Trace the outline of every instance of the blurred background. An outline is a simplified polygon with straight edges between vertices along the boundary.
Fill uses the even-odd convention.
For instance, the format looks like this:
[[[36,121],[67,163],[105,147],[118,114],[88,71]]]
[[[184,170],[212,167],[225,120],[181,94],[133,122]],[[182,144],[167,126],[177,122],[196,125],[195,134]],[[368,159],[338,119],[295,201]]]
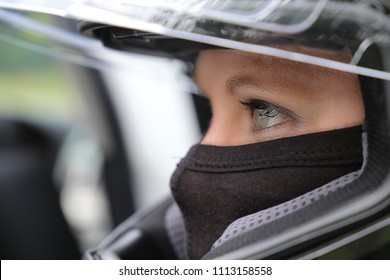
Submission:
[[[84,61],[87,55],[75,47],[63,46],[48,36],[4,22],[0,25],[0,259],[80,259],[85,250],[97,245],[111,230],[137,210],[152,205],[169,194],[169,178],[177,163],[191,145],[198,141],[210,115],[207,101],[195,95],[187,94],[190,90],[188,78],[184,73],[185,66],[176,60],[118,53],[113,51],[113,60],[120,60],[122,64],[107,63],[102,67],[94,67],[91,57]],[[77,42],[76,22],[34,13],[21,15],[50,27],[65,29],[74,35]]]

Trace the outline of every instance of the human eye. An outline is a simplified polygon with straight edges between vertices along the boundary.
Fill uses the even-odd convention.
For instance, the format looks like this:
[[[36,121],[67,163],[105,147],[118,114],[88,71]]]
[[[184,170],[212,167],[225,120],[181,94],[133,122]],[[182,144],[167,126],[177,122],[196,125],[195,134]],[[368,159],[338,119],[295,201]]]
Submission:
[[[285,108],[270,103],[262,100],[251,100],[247,101],[240,101],[244,108],[250,111],[252,115],[254,126],[253,132],[261,131],[279,126],[287,122],[291,122],[296,123],[298,118],[295,113]]]

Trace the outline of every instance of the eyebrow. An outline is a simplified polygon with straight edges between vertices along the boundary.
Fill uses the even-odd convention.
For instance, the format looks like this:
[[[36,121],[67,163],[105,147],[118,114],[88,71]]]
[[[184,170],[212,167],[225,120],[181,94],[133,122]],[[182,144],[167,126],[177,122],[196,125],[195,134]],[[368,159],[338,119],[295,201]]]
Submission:
[[[268,76],[279,80],[277,81],[291,82],[296,83],[294,82],[304,81],[306,77],[310,76],[313,72],[318,73],[323,73],[325,74],[334,72],[328,69],[304,63],[270,57],[253,55],[249,55],[242,60],[251,68],[252,67],[253,71],[237,75],[226,80],[226,88],[233,94],[235,89],[242,86],[250,85],[261,88],[273,85]],[[260,69],[257,72],[256,69]],[[266,71],[271,71],[271,73]]]
[[[235,89],[236,89],[243,86],[250,85],[259,86],[262,84],[260,80],[255,79],[250,75],[236,75],[238,76],[234,76],[227,79],[225,84],[227,89],[228,89],[228,92],[234,95]]]
[[[236,90],[242,87],[246,86],[250,86],[254,87],[261,92],[263,90],[269,89],[271,87],[280,87],[278,88],[286,87],[287,89],[288,80],[285,84],[287,85],[280,84],[282,80],[276,80],[279,78],[274,78],[264,77],[264,75],[258,75],[250,73],[251,74],[239,74],[231,77],[226,80],[225,85],[228,93],[232,95],[236,95]],[[300,80],[303,78],[295,78]],[[272,73],[272,76],[277,75]],[[283,94],[283,91],[278,92]]]
[[[230,93],[234,94],[234,90],[239,87],[249,85],[256,86],[260,88],[269,86],[277,79],[276,75],[284,78],[288,77],[292,74],[302,77],[301,73],[308,71],[303,68],[297,66],[291,63],[295,63],[293,62],[276,60],[276,59],[270,57],[258,56],[253,56],[251,55],[244,60],[251,69],[249,73],[238,74],[226,80],[226,87]],[[264,68],[268,68],[268,67],[272,66],[272,69],[277,70],[270,73],[263,72]],[[270,70],[265,69],[266,72]],[[271,77],[272,79],[267,78]]]
[[[305,78],[315,71],[316,73],[320,72],[327,73],[325,69],[323,70],[314,66],[302,64],[292,64],[289,62],[284,62],[278,61],[276,65],[274,60],[253,59],[247,62],[253,67],[260,69],[259,71],[252,71],[248,73],[238,74],[227,79],[225,85],[229,93],[234,95],[237,88],[248,85],[258,87],[256,88],[263,89],[274,85],[290,88],[294,85],[300,85],[302,89],[305,88],[310,88],[312,81]],[[272,65],[276,71],[268,72],[262,72],[262,69],[266,68],[268,65]]]

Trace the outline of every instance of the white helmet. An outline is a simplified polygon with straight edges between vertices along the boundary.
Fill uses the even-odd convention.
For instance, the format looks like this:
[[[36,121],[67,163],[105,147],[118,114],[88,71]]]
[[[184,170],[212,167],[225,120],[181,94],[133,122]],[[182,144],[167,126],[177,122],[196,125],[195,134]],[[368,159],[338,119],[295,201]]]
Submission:
[[[81,0],[76,1],[58,1],[50,6],[49,12],[80,20],[80,30],[84,33],[100,39],[106,46],[121,50],[179,58],[192,63],[200,50],[217,48],[232,49],[268,55],[352,73],[359,75],[364,100],[366,117],[364,124],[366,134],[365,163],[355,178],[346,178],[322,189],[316,199],[312,200],[310,193],[286,203],[288,211],[281,214],[277,205],[250,218],[268,215],[267,223],[231,234],[229,230],[204,258],[256,258],[297,256],[306,246],[301,238],[303,234],[315,245],[332,236],[326,236],[336,229],[345,234],[351,228],[357,229],[369,221],[383,221],[389,213],[390,197],[390,29],[390,3],[386,0],[158,0]],[[285,44],[300,45],[324,49],[349,50],[352,59],[346,62],[299,52],[295,49],[284,48]],[[112,250],[122,237],[132,228],[137,228],[138,220],[131,220],[125,229],[118,231],[102,246],[92,251],[90,257],[102,257],[104,252]],[[30,1],[0,1],[0,6],[22,8]],[[301,257],[313,258],[319,255],[309,253]],[[167,209],[169,202],[160,207]],[[236,222],[243,223],[249,222],[244,219]]]

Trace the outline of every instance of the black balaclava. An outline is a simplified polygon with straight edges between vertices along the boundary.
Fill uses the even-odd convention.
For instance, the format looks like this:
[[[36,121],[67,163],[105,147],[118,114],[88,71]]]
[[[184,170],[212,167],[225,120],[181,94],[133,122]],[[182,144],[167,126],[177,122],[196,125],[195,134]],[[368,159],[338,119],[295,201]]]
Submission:
[[[323,185],[341,176],[361,168],[363,160],[362,153],[362,126],[355,127],[285,138],[264,142],[239,146],[222,147],[198,144],[191,148],[186,157],[182,159],[171,179],[171,186],[173,195],[182,213],[187,233],[187,246],[188,254],[191,259],[199,259],[210,250],[211,246],[220,236],[229,224],[242,217],[276,205],[294,198]]]

